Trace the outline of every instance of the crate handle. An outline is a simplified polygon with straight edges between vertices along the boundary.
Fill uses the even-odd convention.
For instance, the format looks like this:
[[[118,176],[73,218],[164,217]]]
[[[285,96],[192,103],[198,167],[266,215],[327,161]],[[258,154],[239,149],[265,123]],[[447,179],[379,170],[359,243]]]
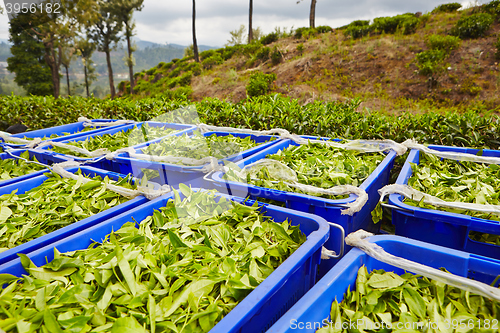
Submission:
[[[212,171],[206,174],[205,175],[203,178],[203,180],[214,183],[216,181],[211,178],[212,177],[208,178],[206,177],[211,176],[214,171]]]
[[[388,208],[402,211],[413,215],[414,213],[414,211],[409,209],[393,205],[381,202],[381,206],[384,207]]]
[[[341,225],[330,222],[327,223],[332,227],[339,229],[341,233],[341,240],[340,244],[341,244],[340,252],[338,255],[333,251],[331,251],[325,248],[324,247],[322,253],[322,257],[325,256],[327,260],[328,259],[340,259],[344,254],[345,234],[344,228]]]

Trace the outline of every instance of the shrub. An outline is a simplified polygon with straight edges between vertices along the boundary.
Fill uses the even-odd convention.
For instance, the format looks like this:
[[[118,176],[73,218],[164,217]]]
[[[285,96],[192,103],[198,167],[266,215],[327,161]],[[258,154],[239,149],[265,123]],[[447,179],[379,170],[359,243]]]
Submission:
[[[443,50],[447,52],[448,53],[459,48],[461,41],[460,37],[445,35],[447,36],[433,34],[435,35],[433,35],[429,36],[427,42],[428,47],[432,49]]]
[[[281,62],[282,56],[283,56],[281,51],[276,48],[278,47],[275,46],[272,53],[271,54],[272,65],[276,65]]]
[[[456,11],[462,7],[463,6],[459,3],[453,2],[455,3],[442,4],[436,7],[432,10],[432,13],[451,13]]]
[[[178,79],[178,84],[181,86],[188,86],[190,85],[193,74],[193,72],[189,71],[190,72],[183,73]]]
[[[463,17],[458,20],[455,26],[452,30],[451,34],[459,37],[463,39],[468,38],[477,38],[485,35],[486,32],[490,27],[493,22],[493,18],[490,14],[484,13],[477,13],[469,16]]]
[[[167,70],[171,68],[174,64],[173,62],[170,62],[165,64],[161,67],[164,69],[168,69]]]
[[[311,37],[315,36],[319,33],[318,32],[315,28],[310,28],[308,29],[303,31],[302,33],[302,37],[306,39],[310,38]]]
[[[300,51],[301,56],[304,50],[304,45],[305,44],[301,43],[299,44],[298,44],[296,48],[299,53]]]
[[[417,29],[420,19],[414,16],[408,16],[407,18],[400,23],[399,28],[401,32],[405,35],[408,35],[414,33]]]
[[[444,50],[434,49],[430,50],[424,51],[417,54],[416,55],[417,66],[419,69],[420,74],[424,75],[431,76],[440,70],[442,61],[446,58],[447,54]]]
[[[171,78],[179,76],[180,72],[181,72],[181,68],[176,68],[170,72],[167,76],[169,78]]]
[[[153,75],[155,73],[156,69],[155,67],[152,68],[146,71],[146,74],[149,75]]]
[[[269,74],[265,74],[261,72],[256,72],[250,75],[249,82],[246,88],[247,94],[249,97],[253,97],[267,94],[270,91],[273,81],[276,80],[276,74],[274,73]]]
[[[395,33],[399,28],[406,34],[413,33],[416,28],[419,21],[414,14],[408,13],[404,14],[398,15],[391,17],[383,17],[375,18],[373,24],[373,29],[379,32],[391,33]]]
[[[215,55],[216,53],[216,51],[212,49],[211,50],[207,50],[202,52],[199,54],[200,58],[202,61],[211,57]]]
[[[277,32],[273,32],[264,36],[260,39],[260,43],[264,45],[267,45],[271,43],[276,42],[279,38],[279,36]]]
[[[239,48],[237,47],[239,46],[228,46],[224,48],[222,53],[221,55],[224,60],[229,60]]]
[[[495,55],[497,59],[499,59],[500,61],[500,32],[497,37],[497,42],[496,40],[495,46],[497,50]]]
[[[200,63],[196,62],[192,62],[186,67],[186,71],[192,71],[194,76],[200,75],[202,70],[202,67]]]
[[[179,79],[180,78],[176,77],[171,79],[165,82],[167,82],[166,84],[168,88],[173,88],[178,84],[179,80]]]
[[[204,69],[210,69],[214,66],[222,64],[224,61],[220,54],[218,53],[213,53],[215,54],[208,58],[202,61],[202,65]]]
[[[175,63],[179,61],[181,59],[175,58],[170,61],[175,64]]]
[[[317,28],[316,26],[316,31],[321,34],[324,33],[330,32],[334,30],[329,26],[318,26]]]
[[[305,27],[300,27],[302,28],[297,28],[294,32],[294,37],[297,39],[299,39],[303,37],[303,32],[309,30],[309,28]]]
[[[269,59],[271,50],[269,47],[262,47],[256,54],[256,58],[265,61],[265,60]]]
[[[495,0],[483,5],[482,10],[494,16],[500,16],[500,0]]]
[[[365,24],[367,25],[351,25],[347,27],[344,31],[344,35],[352,37],[354,39],[362,38],[363,37],[369,35],[369,34],[372,30],[372,29],[369,24]],[[365,21],[368,22],[370,21]]]
[[[248,44],[242,45],[239,48],[239,49],[244,55],[249,56],[253,56],[262,46],[263,45],[259,42],[257,42],[255,43]]]
[[[460,93],[472,95],[474,96],[478,94],[482,91],[482,88],[478,86],[475,82],[473,78],[469,77],[468,77],[466,78],[465,78],[460,86],[460,90],[459,88]]]
[[[347,26],[363,26],[370,25],[370,20],[356,20],[352,22]]]

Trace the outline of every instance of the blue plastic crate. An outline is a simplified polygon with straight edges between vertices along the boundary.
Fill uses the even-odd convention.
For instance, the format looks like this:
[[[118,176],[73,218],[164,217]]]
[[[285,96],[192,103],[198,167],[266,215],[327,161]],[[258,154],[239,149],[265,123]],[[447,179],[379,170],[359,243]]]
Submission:
[[[227,187],[232,195],[249,198],[256,200],[263,198],[284,202],[287,208],[318,215],[329,221],[342,226],[346,234],[362,229],[375,233],[379,231],[380,225],[372,222],[371,212],[376,206],[380,196],[377,191],[388,183],[390,174],[396,155],[395,151],[390,151],[385,158],[374,171],[359,187],[367,192],[369,199],[361,211],[352,216],[340,214],[345,207],[338,206],[356,200],[357,196],[351,194],[348,199],[333,200],[309,195],[266,188],[254,185],[223,180],[223,172],[217,172],[213,174],[212,178],[217,189]],[[268,155],[273,154],[292,145],[299,145],[291,140],[284,140],[236,164],[241,168],[264,158]],[[331,227],[330,233],[332,237],[325,245],[327,249],[340,253],[341,244],[337,241],[340,237],[340,230]],[[321,263],[320,276],[324,275],[340,259],[329,259]],[[310,139],[327,139],[317,137],[303,136]],[[350,250],[350,246],[345,246],[345,253]]]
[[[14,259],[18,258],[17,253],[27,253],[44,246],[52,243],[95,225],[112,217],[120,214],[148,201],[145,197],[140,196],[104,211],[82,220],[69,225],[50,233],[13,248],[0,253],[0,264],[3,264]],[[47,178],[43,173],[34,177],[15,182],[5,186],[0,187],[0,195],[8,194],[16,190],[18,195],[24,193],[42,184]],[[84,175],[91,177],[99,176],[104,177],[108,176],[110,179],[117,180],[126,176],[112,172],[100,170],[92,167],[85,167],[65,169],[71,172],[76,172],[79,168]]]
[[[12,135],[12,137],[19,138],[41,138],[46,137],[48,138],[52,135],[59,135],[55,138],[47,139],[48,140],[57,142],[71,139],[82,135],[81,131],[85,129],[84,122],[76,122],[68,124],[57,126],[49,128],[20,133]],[[108,126],[96,126],[94,130],[88,131],[83,133],[90,135],[97,133],[103,130],[110,129],[122,126],[125,126],[125,123],[120,125]],[[25,146],[22,144],[17,144],[5,142],[4,145],[9,147],[16,148],[20,148]],[[95,119],[90,122],[105,122],[112,123],[118,121],[111,119]],[[4,142],[1,138],[0,141]]]
[[[329,234],[329,227],[325,220],[320,217],[266,204],[260,204],[263,213],[278,222],[288,219],[292,225],[300,225],[300,230],[307,235],[307,240],[264,281],[244,299],[210,331],[211,333],[250,332],[264,332],[277,320],[314,285],[316,278],[316,272],[320,261],[321,249]],[[46,246],[40,246],[27,254],[36,265],[42,265],[54,258],[54,247],[61,252],[66,252],[86,248],[92,244],[92,240],[101,241],[111,232],[119,229],[125,222],[141,221],[148,216],[152,215],[153,211],[166,205],[169,199],[173,198],[173,192],[134,208],[116,217]],[[26,273],[18,258],[0,266],[0,273],[7,273],[19,276]],[[219,195],[251,206],[253,201],[244,201],[240,198],[219,194]]]
[[[474,231],[491,234],[500,235],[500,222],[473,217],[467,215],[417,207],[408,205],[403,202],[403,196],[396,194],[390,194],[388,203],[401,209],[393,209],[392,216],[392,222],[396,228],[395,234],[416,239],[427,242],[489,257],[500,259],[500,246],[480,242],[470,239],[469,232]],[[410,163],[419,163],[420,152],[412,149],[397,179],[396,184],[408,184],[408,181],[412,174],[412,169]],[[447,151],[465,153],[476,155],[479,150],[475,149],[439,146],[429,146],[429,148],[442,151]],[[483,150],[483,156],[500,157],[500,151],[492,150]]]
[[[53,154],[47,153],[43,153],[31,150],[29,150],[30,158],[35,157],[40,163],[45,164],[50,166],[55,163],[61,163],[66,161],[66,160],[57,156],[53,156]],[[0,186],[3,186],[41,175],[47,171],[46,169],[44,170],[36,171],[25,175],[10,179],[2,181],[0,181]],[[27,150],[11,150],[11,151],[0,154],[0,159],[4,160],[7,159],[11,159],[16,158],[13,156],[19,156]]]
[[[156,170],[159,174],[161,184],[168,184],[175,187],[180,183],[190,184],[193,187],[210,189],[214,188],[213,184],[205,179],[205,173],[201,171],[202,166],[186,166],[157,162],[136,159],[130,157],[128,153],[124,153],[117,156],[114,161],[115,165],[120,168],[114,171],[125,173],[131,173],[140,178],[142,173],[142,169]],[[223,136],[231,135],[236,137],[245,138],[250,136],[252,140],[260,144],[252,148],[219,160],[219,164],[225,161],[235,162],[248,157],[275,144],[279,141],[279,137],[266,135],[259,136],[255,135],[229,132],[208,132],[203,134],[206,138],[212,135]],[[143,153],[142,148],[161,141],[161,139],[135,146],[137,153]],[[218,188],[219,192],[226,193],[228,191]],[[177,136],[185,134],[178,132]]]
[[[154,127],[162,127],[176,130],[179,132],[174,132],[168,135],[183,133],[190,133],[195,127],[195,125],[189,125],[169,123],[153,122],[147,121],[149,122],[143,122],[121,126],[105,130],[102,130],[93,134],[83,133],[68,140],[62,140],[59,142],[65,143],[86,140],[96,136],[102,136],[106,134],[112,135],[121,131],[125,132],[136,127],[140,129],[144,124]],[[116,165],[113,161],[101,158],[84,158],[71,155],[62,154],[53,152],[58,156],[72,160],[88,163],[91,166],[105,170],[117,172],[124,174],[128,174],[132,170],[125,170]],[[47,146],[40,149],[36,150],[48,152],[51,146]],[[92,161],[97,161],[99,162],[92,163]]]
[[[358,269],[364,264],[369,272],[376,269],[382,269],[400,274],[405,273],[401,269],[376,260],[358,249],[353,249],[332,269],[275,324],[267,333],[304,332],[315,332],[319,325],[323,326],[323,320],[330,319],[330,311],[332,302],[336,299],[340,303],[343,299],[344,294],[349,287],[351,291],[355,290]],[[500,261],[422,242],[398,236],[381,235],[368,238],[370,242],[378,244],[388,253],[438,269],[444,267],[451,273],[483,282],[489,284],[500,274]],[[316,322],[316,329],[307,327],[314,327]]]

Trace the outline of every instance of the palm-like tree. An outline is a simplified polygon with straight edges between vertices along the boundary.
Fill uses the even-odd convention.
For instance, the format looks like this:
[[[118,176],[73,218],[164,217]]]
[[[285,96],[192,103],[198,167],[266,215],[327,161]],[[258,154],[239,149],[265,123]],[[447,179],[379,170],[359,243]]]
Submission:
[[[195,23],[196,17],[195,0],[193,0],[192,13],[192,23],[193,43],[193,48],[194,58],[196,62],[200,62],[198,51],[196,36],[196,32]]]

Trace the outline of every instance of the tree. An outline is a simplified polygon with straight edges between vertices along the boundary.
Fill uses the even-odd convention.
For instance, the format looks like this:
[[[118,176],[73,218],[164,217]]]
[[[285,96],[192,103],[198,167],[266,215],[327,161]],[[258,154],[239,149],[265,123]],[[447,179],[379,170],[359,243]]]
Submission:
[[[196,32],[195,23],[196,17],[195,0],[193,0],[192,13],[192,24],[193,44],[193,49],[194,59],[196,62],[200,62],[196,37]]]
[[[239,29],[238,29],[231,31],[230,32],[231,37],[228,41],[226,45],[229,46],[234,45],[238,45],[243,44],[245,36],[246,29],[244,25],[242,24]]]
[[[113,3],[113,9],[120,20],[123,24],[125,29],[125,36],[127,43],[127,49],[128,55],[125,59],[126,64],[129,68],[130,84],[130,93],[133,94],[134,82],[134,73],[133,71],[134,61],[132,53],[136,50],[131,46],[131,38],[134,34],[133,31],[135,27],[135,23],[133,21],[133,14],[134,10],[142,11],[144,0],[114,0]]]
[[[84,39],[81,39],[76,42],[77,53],[82,59],[84,70],[85,85],[87,97],[90,97],[89,89],[90,83],[96,79],[95,71],[95,68],[92,66],[93,62],[91,58],[93,53],[96,49],[96,45],[90,40],[88,38]]]
[[[65,68],[66,72],[67,88],[67,93],[69,97],[71,94],[70,86],[69,73],[69,67],[74,57],[74,55],[76,51],[75,47],[65,46],[61,48],[61,63],[64,68]]]
[[[99,20],[95,21],[89,32],[93,40],[97,46],[97,50],[106,54],[106,58],[111,98],[114,99],[116,92],[114,85],[114,81],[110,54],[120,40],[119,34],[122,29],[122,23],[113,10],[113,0],[101,0],[99,10]]]
[[[35,22],[45,22],[38,24],[38,23],[31,25],[31,21],[25,26],[31,35],[36,35],[43,43],[45,50],[44,58],[51,72],[53,94],[55,98],[59,98],[60,88],[60,76],[59,72],[63,59],[63,46],[69,44],[84,24],[95,19],[95,15],[92,9],[95,7],[95,0],[60,0],[60,10],[61,14],[57,15],[52,12],[52,14],[47,13],[39,17],[34,17]]]
[[[250,0],[249,5],[249,29],[248,40],[248,44],[250,44],[252,42],[253,38],[253,30],[252,26],[253,12],[253,0]]]
[[[49,95],[53,94],[53,89],[50,69],[44,59],[45,51],[44,44],[37,34],[32,34],[30,30],[24,29],[29,19],[28,15],[20,14],[10,21],[10,26],[9,30],[10,36],[9,41],[13,44],[11,48],[12,57],[7,58],[8,68],[9,71],[15,73],[15,82],[26,90],[28,94],[37,95]],[[40,29],[35,27],[35,30]]]
[[[311,0],[310,13],[309,22],[310,20],[310,28],[315,28],[315,9],[317,0]],[[302,0],[298,0],[297,3],[297,4],[301,2]]]

